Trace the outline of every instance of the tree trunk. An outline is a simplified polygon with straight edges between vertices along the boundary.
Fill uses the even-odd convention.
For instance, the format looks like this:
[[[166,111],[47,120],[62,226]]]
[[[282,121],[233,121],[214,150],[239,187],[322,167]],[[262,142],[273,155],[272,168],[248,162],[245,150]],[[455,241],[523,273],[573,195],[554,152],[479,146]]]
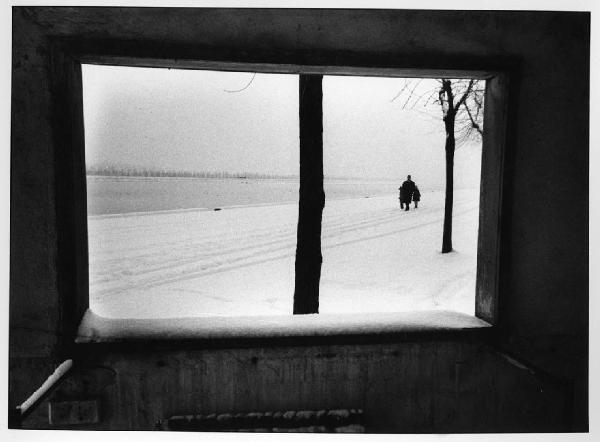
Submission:
[[[442,253],[447,253],[452,251],[452,224],[453,202],[453,178],[454,158],[455,148],[454,125],[454,116],[450,112],[445,119],[446,141],[445,145],[446,159],[446,184],[445,205],[443,231],[443,236]]]
[[[294,314],[305,314],[318,313],[319,301],[319,284],[322,260],[321,249],[321,231],[322,211],[324,207],[323,172],[322,101],[322,75],[300,75],[300,176],[299,209],[295,271]]]

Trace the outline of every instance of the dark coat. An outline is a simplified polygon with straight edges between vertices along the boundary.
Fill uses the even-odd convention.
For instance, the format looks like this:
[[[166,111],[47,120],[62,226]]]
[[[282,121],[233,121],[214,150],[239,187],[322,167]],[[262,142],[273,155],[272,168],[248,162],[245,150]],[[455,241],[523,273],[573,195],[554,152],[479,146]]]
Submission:
[[[420,192],[416,186],[415,185],[415,189],[412,196],[413,201],[420,201]]]
[[[415,188],[416,187],[414,182],[412,181],[408,181],[408,180],[404,182],[400,188],[400,200],[406,202],[410,202],[414,192]]]
[[[410,198],[407,199],[407,196],[405,190],[404,192],[401,186],[398,190],[399,190],[399,199],[401,203],[406,203],[410,202]]]

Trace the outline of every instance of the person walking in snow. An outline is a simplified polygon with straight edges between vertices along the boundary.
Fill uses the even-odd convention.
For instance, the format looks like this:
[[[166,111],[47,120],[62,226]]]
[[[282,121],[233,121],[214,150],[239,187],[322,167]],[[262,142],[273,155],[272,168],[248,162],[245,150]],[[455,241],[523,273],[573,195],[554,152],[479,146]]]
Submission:
[[[415,209],[418,208],[418,203],[420,200],[420,192],[417,186],[415,184],[415,188],[412,196],[412,200],[413,200],[415,205]]]
[[[407,180],[403,182],[400,188],[400,202],[401,208],[405,205],[405,211],[409,211],[409,207],[416,185],[411,179],[411,175],[407,175]]]

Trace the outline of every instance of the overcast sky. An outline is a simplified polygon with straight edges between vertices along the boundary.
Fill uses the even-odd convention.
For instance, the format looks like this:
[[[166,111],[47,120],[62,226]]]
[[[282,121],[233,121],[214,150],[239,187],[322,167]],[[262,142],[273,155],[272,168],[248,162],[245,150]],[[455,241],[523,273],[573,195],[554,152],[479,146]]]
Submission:
[[[108,164],[112,165],[197,171],[217,171],[298,174],[298,75],[244,73],[83,65],[86,164],[93,166]],[[403,109],[406,94],[393,100],[404,84],[404,79],[390,78],[325,76],[323,83],[324,139],[324,176],[349,176],[403,179],[410,173],[417,182],[430,186],[442,186],[444,182],[444,132],[439,107],[434,106]],[[477,144],[463,146],[456,152],[456,186],[478,183],[481,145]],[[434,88],[434,80],[422,80],[419,86],[421,92]]]

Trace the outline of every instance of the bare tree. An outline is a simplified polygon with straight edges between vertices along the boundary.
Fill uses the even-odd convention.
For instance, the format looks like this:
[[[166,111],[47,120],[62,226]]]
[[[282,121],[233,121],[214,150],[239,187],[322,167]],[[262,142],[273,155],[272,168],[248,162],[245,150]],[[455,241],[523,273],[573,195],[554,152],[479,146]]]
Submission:
[[[436,104],[441,107],[445,133],[446,175],[446,185],[442,253],[452,252],[452,222],[454,175],[454,156],[456,148],[468,140],[483,136],[483,125],[484,85],[483,81],[474,79],[439,79],[435,88],[430,89],[424,92],[418,90],[422,79],[406,79],[403,87],[392,100],[393,101],[400,97],[405,97],[403,108],[409,108],[413,110],[419,110],[417,105],[421,105],[426,108]]]

